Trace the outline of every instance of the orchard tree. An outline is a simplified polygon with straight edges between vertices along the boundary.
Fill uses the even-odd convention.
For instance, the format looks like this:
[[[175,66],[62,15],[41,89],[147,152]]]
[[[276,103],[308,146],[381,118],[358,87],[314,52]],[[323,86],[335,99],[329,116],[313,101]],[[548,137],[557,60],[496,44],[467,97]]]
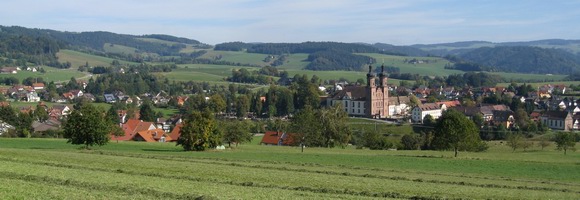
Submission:
[[[563,150],[566,156],[567,150],[575,150],[575,148],[574,147],[576,143],[575,138],[575,134],[572,132],[559,132],[555,135],[554,140],[557,145],[557,150]]]
[[[523,147],[524,139],[523,135],[519,133],[514,133],[516,132],[509,134],[506,139],[508,141],[506,141],[509,147],[512,148],[512,152],[516,152],[514,151],[518,148]]]
[[[473,151],[482,150],[481,147],[485,147],[479,136],[479,130],[474,123],[461,113],[453,109],[449,109],[443,113],[443,115],[438,119],[434,129],[433,148],[441,150],[445,150],[452,149],[455,153],[454,155],[456,158],[459,150]]]
[[[228,144],[229,147],[231,147],[231,144],[235,142],[236,146],[241,143],[248,142],[252,140],[253,136],[254,135],[250,133],[250,123],[249,125],[246,121],[242,121],[235,120],[231,121],[223,121],[221,126],[219,126],[223,128],[223,136],[224,142]]]
[[[177,141],[176,145],[181,145],[185,151],[203,151],[210,148],[214,148],[221,144],[222,134],[218,128],[213,114],[207,108],[204,112],[194,111],[186,116],[180,131],[180,136]]]
[[[109,134],[111,124],[109,122],[105,117],[105,112],[90,104],[83,104],[75,107],[79,108],[74,110],[69,115],[64,125],[64,137],[69,140],[66,142],[76,145],[84,145],[87,150],[94,145],[102,146],[108,143],[110,138]]]

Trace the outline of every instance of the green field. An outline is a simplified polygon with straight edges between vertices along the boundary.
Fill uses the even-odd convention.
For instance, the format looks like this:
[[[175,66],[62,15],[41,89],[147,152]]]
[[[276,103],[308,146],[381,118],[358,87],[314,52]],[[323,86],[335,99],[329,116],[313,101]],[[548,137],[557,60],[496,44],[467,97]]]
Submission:
[[[211,50],[199,58],[215,59],[219,56],[222,56],[221,60],[226,61],[237,63],[246,64],[250,64],[264,66],[269,64],[262,61],[268,56],[266,54],[250,53],[239,51],[217,51]]]
[[[258,146],[255,142],[224,151],[184,152],[172,143],[113,142],[93,150],[82,150],[59,139],[0,139],[0,196],[9,199],[103,199],[192,199],[198,197],[224,199],[370,199],[378,198],[417,199],[457,198],[470,199],[577,199],[580,194],[580,154],[573,152],[566,156],[561,152],[550,150],[521,152],[512,153],[506,146],[494,145],[485,153],[460,153],[458,158],[452,158],[452,152],[426,151],[379,151],[333,148],[306,148],[303,154],[295,147]]]
[[[109,67],[112,62],[115,59],[98,56],[71,50],[62,50],[57,53],[57,55],[59,62],[71,62],[72,66],[71,69],[75,69],[76,70],[79,66],[84,65],[88,62],[90,66],[102,66]],[[119,60],[121,64],[137,64],[137,63],[120,60]]]
[[[21,81],[29,77],[34,77],[32,78],[41,77],[46,82],[54,81],[55,82],[70,81],[71,77],[80,78],[87,76],[81,72],[75,70],[69,69],[59,69],[45,66],[42,68],[44,68],[46,72],[45,74],[38,72],[33,72],[24,70],[20,70],[17,74],[0,74],[0,77],[15,77]]]

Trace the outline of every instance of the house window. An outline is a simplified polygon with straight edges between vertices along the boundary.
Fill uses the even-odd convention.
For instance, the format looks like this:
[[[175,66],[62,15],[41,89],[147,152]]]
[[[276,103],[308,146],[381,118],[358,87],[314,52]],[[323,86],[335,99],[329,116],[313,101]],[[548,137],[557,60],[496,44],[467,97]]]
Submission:
[[[355,109],[352,109],[352,113],[355,113]]]
[[[360,102],[358,102],[358,107],[361,107]]]
[[[355,102],[352,102],[352,107],[355,107]]]

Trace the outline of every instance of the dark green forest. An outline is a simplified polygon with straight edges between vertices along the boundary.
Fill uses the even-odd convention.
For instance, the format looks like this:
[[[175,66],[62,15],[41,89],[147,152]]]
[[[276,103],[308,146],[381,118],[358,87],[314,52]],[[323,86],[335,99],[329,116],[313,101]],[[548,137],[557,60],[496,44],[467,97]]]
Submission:
[[[514,47],[503,46],[491,48],[487,47],[479,48],[469,52],[459,55],[463,59],[470,62],[479,64],[498,71],[507,72],[529,73],[544,74],[569,74],[579,70],[580,68],[579,59],[574,55],[562,50],[552,49],[547,49],[536,47],[512,46]]]

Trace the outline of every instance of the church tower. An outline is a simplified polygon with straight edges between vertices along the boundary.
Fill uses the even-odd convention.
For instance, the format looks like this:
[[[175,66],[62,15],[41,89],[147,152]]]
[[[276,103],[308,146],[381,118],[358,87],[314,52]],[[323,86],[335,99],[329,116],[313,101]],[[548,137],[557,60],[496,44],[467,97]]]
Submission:
[[[388,117],[388,105],[389,101],[387,80],[388,78],[384,70],[384,66],[385,65],[381,66],[381,71],[378,76],[379,80],[378,86],[377,83],[376,77],[372,70],[372,66],[369,64],[369,71],[367,75],[367,86],[365,89],[366,95],[365,106],[366,110],[365,113],[367,117],[372,118],[384,118]]]

